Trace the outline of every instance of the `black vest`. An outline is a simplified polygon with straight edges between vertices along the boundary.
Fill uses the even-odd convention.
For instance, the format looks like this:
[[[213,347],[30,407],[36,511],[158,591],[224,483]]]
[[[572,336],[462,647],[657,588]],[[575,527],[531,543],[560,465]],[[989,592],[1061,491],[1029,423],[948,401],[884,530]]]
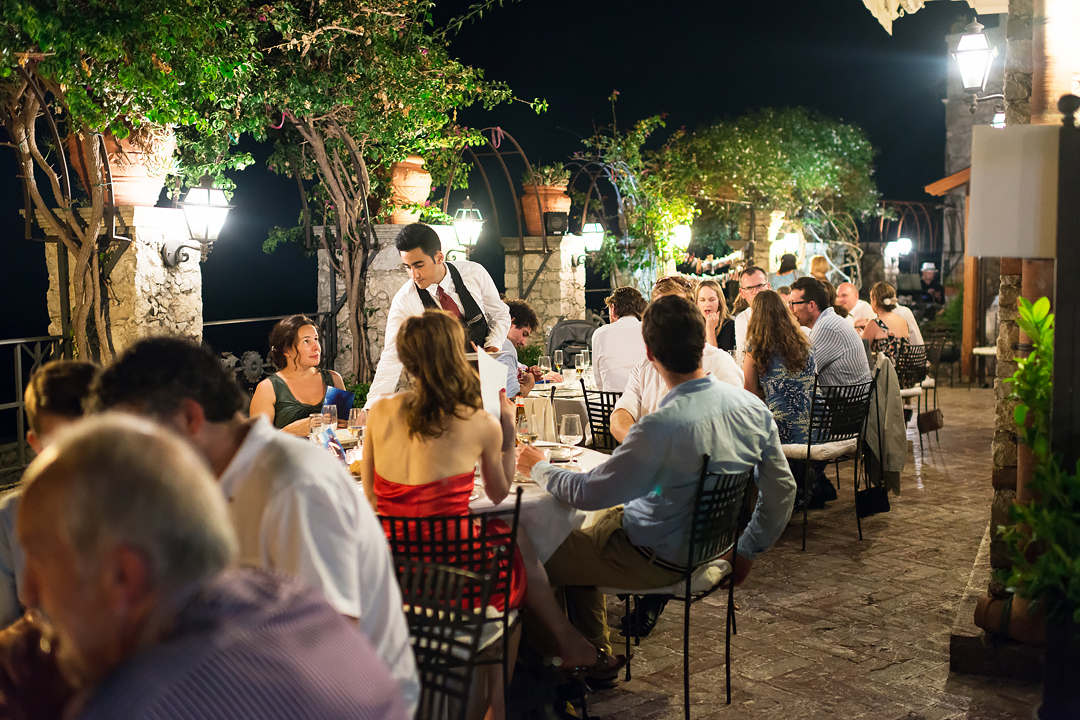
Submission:
[[[483,351],[489,332],[489,326],[485,317],[476,302],[466,288],[458,271],[451,263],[447,262],[445,264],[451,276],[456,291],[462,303],[464,312],[461,321],[464,327],[465,335],[465,352],[473,352],[472,343]],[[421,290],[414,282],[414,287],[425,309],[442,309],[427,290]]]

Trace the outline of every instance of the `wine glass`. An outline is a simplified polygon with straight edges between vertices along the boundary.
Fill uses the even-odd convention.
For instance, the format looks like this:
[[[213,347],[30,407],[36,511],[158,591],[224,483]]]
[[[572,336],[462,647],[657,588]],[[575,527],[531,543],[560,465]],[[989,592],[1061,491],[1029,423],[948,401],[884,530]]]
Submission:
[[[567,414],[562,416],[560,423],[559,438],[561,443],[571,446],[574,446],[583,440],[583,435],[580,416],[573,414]]]
[[[329,403],[322,406],[322,410],[323,424],[331,428],[336,429],[338,426],[338,409],[336,404]]]
[[[541,355],[538,361],[538,367],[545,376],[550,371],[552,366],[550,357],[545,355]]]
[[[519,442],[522,444],[529,445],[533,444],[537,438],[537,434],[527,413],[521,415],[518,421],[516,430]]]
[[[354,407],[350,409],[347,425],[348,429],[353,436],[358,441],[362,440],[364,427],[366,424],[366,411],[362,408]]]
[[[319,443],[319,435],[324,424],[324,418],[322,413],[311,413],[309,416],[309,438],[314,442]]]
[[[591,354],[589,350],[583,350],[580,354],[581,359],[581,364],[584,370],[587,370],[591,368]]]
[[[577,378],[580,379],[582,378],[585,368],[585,353],[580,353],[575,356],[575,369]]]
[[[562,368],[564,367],[564,354],[562,350],[555,350],[553,358],[553,366],[556,373],[560,373]]]

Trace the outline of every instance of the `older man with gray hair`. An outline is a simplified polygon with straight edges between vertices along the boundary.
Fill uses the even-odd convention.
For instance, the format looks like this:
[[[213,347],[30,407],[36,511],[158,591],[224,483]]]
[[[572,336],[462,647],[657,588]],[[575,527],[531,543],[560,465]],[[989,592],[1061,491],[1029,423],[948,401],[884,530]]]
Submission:
[[[257,717],[271,720],[300,717],[405,718],[405,707],[399,687],[364,636],[311,589],[260,570],[230,568],[237,556],[237,542],[223,497],[203,460],[181,439],[163,429],[129,416],[108,415],[77,423],[34,461],[25,475],[26,486],[16,528],[26,554],[24,598],[35,619],[23,621],[26,636],[42,633],[39,642],[6,644],[2,689],[10,716],[42,718],[64,717],[84,720],[118,718],[203,717]],[[60,690],[56,672],[69,683],[67,693]]]

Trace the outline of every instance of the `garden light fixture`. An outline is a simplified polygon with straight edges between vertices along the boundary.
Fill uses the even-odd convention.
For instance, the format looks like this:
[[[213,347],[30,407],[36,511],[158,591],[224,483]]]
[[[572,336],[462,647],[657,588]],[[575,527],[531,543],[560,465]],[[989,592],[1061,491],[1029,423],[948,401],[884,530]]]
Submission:
[[[692,230],[690,225],[679,225],[674,227],[671,234],[671,244],[674,249],[680,252],[686,252],[691,244],[692,234]]]
[[[953,54],[960,71],[962,85],[965,92],[971,95],[971,112],[974,113],[978,102],[994,99],[1003,99],[1003,95],[999,94],[983,97],[977,96],[985,87],[997,50],[991,47],[987,37],[983,32],[984,26],[975,20],[966,27],[958,43],[956,50]]]
[[[207,251],[217,239],[232,207],[228,202],[223,190],[214,187],[212,179],[208,176],[203,176],[198,186],[190,189],[179,204],[183,211],[188,228],[190,238],[198,244],[194,245],[172,241],[166,241],[162,248],[162,257],[166,267],[174,267],[190,258],[185,250]]]
[[[473,205],[471,198],[467,195],[461,207],[454,212],[453,225],[459,244],[466,249],[473,247],[477,242],[483,228],[484,220],[480,210]]]
[[[582,228],[582,236],[584,240],[584,248],[587,253],[597,252],[601,249],[605,234],[604,229],[602,224],[597,222],[585,223]]]

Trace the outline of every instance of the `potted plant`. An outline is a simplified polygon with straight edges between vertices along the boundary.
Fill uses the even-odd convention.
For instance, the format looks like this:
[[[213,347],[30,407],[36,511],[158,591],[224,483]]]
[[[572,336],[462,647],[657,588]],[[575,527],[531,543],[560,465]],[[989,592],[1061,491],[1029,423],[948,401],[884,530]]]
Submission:
[[[393,209],[390,215],[390,223],[395,224],[408,224],[418,222],[422,212],[415,208],[422,205],[427,201],[432,185],[432,177],[430,172],[424,169],[424,159],[419,155],[411,154],[403,161],[392,163],[390,175]]]
[[[1049,441],[1054,362],[1054,320],[1048,299],[1043,298],[1033,304],[1024,299],[1020,300],[1018,323],[1022,331],[1030,338],[1033,349],[1029,356],[1018,361],[1018,369],[1009,381],[1018,404],[1014,415],[1019,439],[1030,449],[1034,462],[1030,486],[1033,500],[1023,503],[1015,503],[1011,509],[1011,525],[999,527],[998,531],[1009,547],[1012,565],[1004,579],[1006,587],[1029,603],[1031,612],[1043,614],[1046,623],[1043,698],[1038,718],[1080,718],[1080,649],[1076,629],[1080,621],[1080,461],[1075,468],[1066,468],[1059,455],[1054,453]]]
[[[539,165],[527,171],[522,177],[523,194],[520,200],[527,236],[539,236],[544,234],[543,214],[547,212],[569,212],[572,200],[566,192],[570,174],[561,164]]]

